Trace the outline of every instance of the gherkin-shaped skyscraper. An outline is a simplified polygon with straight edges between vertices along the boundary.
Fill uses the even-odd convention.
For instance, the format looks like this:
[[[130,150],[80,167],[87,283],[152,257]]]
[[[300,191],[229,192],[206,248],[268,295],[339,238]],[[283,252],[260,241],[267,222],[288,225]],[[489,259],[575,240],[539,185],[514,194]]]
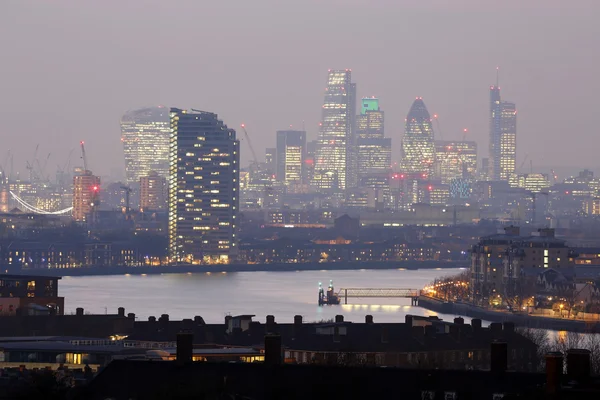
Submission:
[[[404,171],[408,173],[419,173],[424,175],[423,178],[431,178],[433,173],[435,158],[435,151],[434,134],[430,115],[421,97],[417,97],[413,103],[407,116],[405,126],[405,133],[402,142],[402,166]]]

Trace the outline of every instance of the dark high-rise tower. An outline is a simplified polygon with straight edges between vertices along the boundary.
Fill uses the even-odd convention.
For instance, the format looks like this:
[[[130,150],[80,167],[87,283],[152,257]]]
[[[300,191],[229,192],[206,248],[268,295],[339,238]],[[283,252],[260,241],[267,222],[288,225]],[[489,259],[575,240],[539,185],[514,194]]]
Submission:
[[[168,222],[170,258],[172,262],[199,263],[229,263],[237,253],[236,233],[239,198],[239,142],[236,138],[236,132],[229,128],[212,113],[194,110],[189,111],[171,108],[171,119],[169,195],[169,213]]]
[[[417,97],[413,103],[406,119],[404,137],[402,143],[402,167],[404,172],[424,174],[426,178],[432,178],[435,160],[435,153],[434,134],[430,115],[421,97]]]
[[[331,182],[336,181],[339,189],[356,186],[357,180],[357,170],[356,139],[354,130],[356,103],[356,85],[351,82],[351,70],[329,70],[324,102],[322,110],[322,120],[318,140],[318,146],[316,151],[315,170],[323,174],[328,174],[336,177]],[[315,182],[320,189],[336,189],[320,183],[324,181]]]
[[[500,88],[497,84],[490,87],[490,129],[489,174],[490,179],[496,181],[502,180],[507,181],[516,170],[516,119],[517,113],[515,103],[503,102],[500,93]]]
[[[379,106],[379,99],[372,97],[368,98],[363,98],[361,102],[361,114],[357,115],[356,119],[357,153],[357,168],[359,180],[369,175],[385,173],[390,170],[391,164],[391,139],[384,137],[384,113]]]

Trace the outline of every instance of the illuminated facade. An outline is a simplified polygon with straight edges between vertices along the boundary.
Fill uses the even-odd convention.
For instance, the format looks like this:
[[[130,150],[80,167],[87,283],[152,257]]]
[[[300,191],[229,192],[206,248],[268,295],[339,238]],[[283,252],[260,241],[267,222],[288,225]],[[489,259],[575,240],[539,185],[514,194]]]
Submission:
[[[290,130],[286,131],[276,131],[276,177],[277,181],[283,182],[287,185],[299,184],[302,183],[304,175],[304,163],[306,155],[306,131],[299,131]]]
[[[85,171],[81,174],[73,176],[73,205],[72,216],[74,221],[81,222],[92,222],[89,219],[94,209],[98,207],[99,203],[100,177],[94,175],[89,171]]]
[[[490,144],[489,165],[490,171],[489,176],[491,180],[499,180],[508,181],[511,176],[516,170],[516,153],[517,147],[516,143],[517,127],[517,111],[514,103],[506,102],[502,102],[500,94],[500,88],[496,85],[490,87]]]
[[[361,99],[361,114],[356,117],[357,169],[359,183],[361,178],[367,175],[380,173],[389,171],[391,164],[391,139],[384,137],[384,112],[380,110],[378,98],[371,97]]]
[[[530,173],[528,174],[520,174],[511,176],[509,183],[514,187],[523,188],[533,193],[546,192],[550,186],[547,174],[535,173]]]
[[[474,178],[476,173],[477,165],[477,144],[473,141],[435,141],[436,155],[436,174],[444,184],[449,184],[454,178]]]
[[[165,177],[159,176],[157,172],[153,171],[147,176],[140,178],[140,209],[143,211],[150,211],[165,210],[167,203],[167,183]]]
[[[169,193],[168,207],[169,247],[170,260],[174,263],[227,263],[235,259],[237,252],[236,234],[239,197],[239,143],[234,130],[230,129],[212,113],[193,110],[189,111],[171,108],[171,119]]]
[[[159,176],[167,177],[169,168],[169,144],[170,126],[168,109],[164,107],[152,107],[132,111],[125,114],[121,120],[122,141],[124,150],[126,174],[128,185],[138,183],[141,177],[149,175],[151,171],[156,171]]]
[[[318,140],[315,163],[315,176],[319,170],[319,176],[326,174],[330,176],[335,175],[340,190],[355,186],[357,182],[357,167],[356,144],[354,128],[356,103],[356,85],[351,82],[351,70],[329,70],[327,85],[322,113],[322,120]],[[314,186],[324,189],[334,189],[331,187],[322,188],[323,180]]]
[[[404,137],[402,143],[402,165],[403,171],[410,173],[420,173],[429,179],[433,176],[434,169],[435,155],[434,134],[430,115],[421,97],[418,97],[413,103],[406,119]]]

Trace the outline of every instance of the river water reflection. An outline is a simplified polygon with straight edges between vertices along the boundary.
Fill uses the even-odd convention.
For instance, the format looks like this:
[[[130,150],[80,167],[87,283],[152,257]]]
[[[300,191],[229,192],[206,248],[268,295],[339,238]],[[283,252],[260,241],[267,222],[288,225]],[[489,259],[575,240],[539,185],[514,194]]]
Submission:
[[[294,314],[302,315],[307,322],[333,318],[337,314],[341,314],[349,321],[362,322],[367,314],[373,315],[376,322],[403,322],[406,314],[421,315],[438,315],[433,312],[410,305],[410,299],[352,299],[348,305],[318,307],[317,303],[318,283],[322,282],[325,288],[332,279],[336,290],[341,287],[370,288],[403,288],[420,289],[438,277],[458,274],[460,269],[424,269],[420,270],[358,270],[271,272],[204,273],[180,274],[64,277],[59,283],[59,294],[65,297],[65,313],[73,313],[77,307],[83,307],[86,312],[97,314],[116,313],[118,307],[125,307],[127,313],[135,313],[138,320],[167,313],[171,319],[192,318],[199,314],[209,323],[220,323],[226,314],[254,314],[257,321],[263,321],[268,314],[274,314],[277,321],[292,322]],[[446,320],[452,320],[453,315],[439,315]]]

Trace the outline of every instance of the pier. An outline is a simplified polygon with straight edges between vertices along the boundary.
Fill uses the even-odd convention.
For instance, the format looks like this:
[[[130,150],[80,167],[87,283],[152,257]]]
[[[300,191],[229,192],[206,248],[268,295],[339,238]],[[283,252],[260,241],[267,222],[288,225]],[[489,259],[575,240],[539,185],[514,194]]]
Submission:
[[[355,298],[411,298],[411,305],[417,306],[419,301],[420,291],[419,289],[396,288],[342,288],[336,293],[334,290],[333,283],[331,280],[327,291],[324,290],[321,283],[319,283],[319,305],[329,305],[340,304],[342,298],[345,305],[348,304],[348,299]]]

